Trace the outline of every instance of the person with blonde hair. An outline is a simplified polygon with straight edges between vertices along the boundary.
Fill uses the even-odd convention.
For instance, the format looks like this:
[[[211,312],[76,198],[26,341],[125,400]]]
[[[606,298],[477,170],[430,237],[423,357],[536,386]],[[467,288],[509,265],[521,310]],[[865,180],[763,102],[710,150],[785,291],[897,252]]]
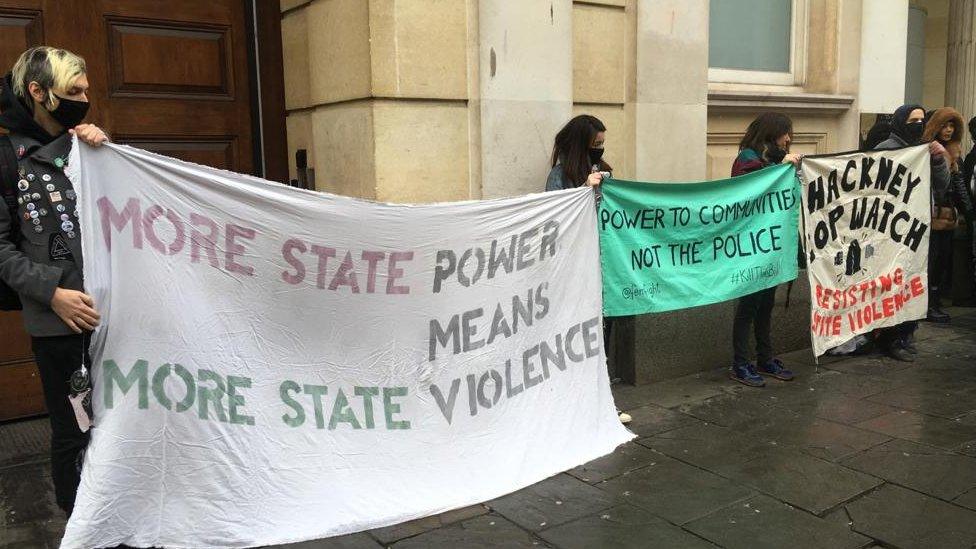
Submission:
[[[0,184],[6,204],[0,208],[0,278],[4,308],[22,307],[24,324],[30,336],[52,428],[51,451],[52,478],[58,506],[70,515],[74,504],[91,417],[87,348],[91,332],[100,320],[92,298],[84,292],[79,225],[75,192],[65,173],[73,135],[95,147],[108,140],[104,132],[92,124],[81,124],[89,108],[87,73],[84,59],[66,50],[43,46],[23,52],[3,81],[0,93],[0,125],[10,134],[0,138]]]

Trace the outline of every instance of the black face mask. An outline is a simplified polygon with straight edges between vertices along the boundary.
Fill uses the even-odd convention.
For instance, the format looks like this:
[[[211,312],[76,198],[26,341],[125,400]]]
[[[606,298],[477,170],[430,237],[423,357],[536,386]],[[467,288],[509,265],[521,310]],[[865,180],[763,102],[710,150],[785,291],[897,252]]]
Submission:
[[[905,123],[905,136],[909,144],[913,144],[917,143],[921,140],[924,130],[924,126],[923,122]]]
[[[767,147],[766,154],[766,158],[773,164],[780,164],[784,159],[787,153],[782,149],[774,143],[770,143]]]
[[[589,148],[588,151],[589,159],[591,164],[596,165],[600,163],[604,152],[604,148]]]
[[[58,96],[59,95],[51,93],[58,98],[59,102],[58,106],[53,110],[49,111],[52,117],[62,126],[66,129],[70,129],[80,124],[85,117],[90,107],[90,103],[85,101],[78,101]]]

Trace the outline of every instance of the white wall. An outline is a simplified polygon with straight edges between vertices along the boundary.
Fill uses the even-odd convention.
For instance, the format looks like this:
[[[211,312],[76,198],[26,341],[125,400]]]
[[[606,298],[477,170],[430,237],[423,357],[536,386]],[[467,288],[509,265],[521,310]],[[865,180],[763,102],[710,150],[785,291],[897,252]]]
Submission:
[[[905,70],[907,57],[908,25],[908,0],[862,0],[862,23],[859,103],[861,112],[890,113],[904,103],[905,81]]]

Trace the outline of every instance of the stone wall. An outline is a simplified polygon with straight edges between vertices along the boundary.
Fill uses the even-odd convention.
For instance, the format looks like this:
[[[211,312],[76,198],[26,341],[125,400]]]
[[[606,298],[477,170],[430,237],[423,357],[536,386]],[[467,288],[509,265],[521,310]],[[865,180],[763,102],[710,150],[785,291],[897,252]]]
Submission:
[[[757,86],[708,83],[708,0],[281,0],[289,152],[307,148],[319,190],[392,202],[425,202],[518,195],[543,190],[554,134],[573,114],[588,113],[599,117],[608,127],[605,156],[618,178],[678,182],[727,177],[740,136],[751,119],[761,110],[783,110],[795,118],[796,150],[807,153],[851,149],[857,146],[861,0],[803,0],[805,64],[802,80],[795,86]],[[725,364],[730,360],[731,302],[669,314],[637,317],[621,323],[611,348],[622,377],[640,383]],[[777,308],[775,334],[782,351],[805,347],[808,297],[803,279],[793,288],[791,309]]]

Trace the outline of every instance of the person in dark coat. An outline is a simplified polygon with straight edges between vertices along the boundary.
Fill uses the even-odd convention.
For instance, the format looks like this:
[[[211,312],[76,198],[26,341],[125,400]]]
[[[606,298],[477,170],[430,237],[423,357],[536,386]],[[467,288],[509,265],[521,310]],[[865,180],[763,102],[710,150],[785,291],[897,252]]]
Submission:
[[[764,375],[785,381],[793,380],[794,375],[780,360],[774,357],[771,333],[772,312],[775,300],[776,286],[755,293],[743,296],[736,301],[733,329],[733,361],[728,374],[731,379],[752,387],[765,386]],[[734,178],[772,165],[786,162],[798,164],[802,156],[789,152],[793,131],[791,119],[782,113],[762,113],[749,126],[740,143],[739,153],[733,163],[731,174]],[[750,331],[754,331],[756,342],[756,363],[750,362]]]
[[[892,131],[889,138],[876,146],[875,150],[890,150],[921,144],[924,131],[925,110],[920,104],[901,105],[894,113],[892,120]],[[912,362],[917,351],[913,342],[917,321],[907,321],[896,326],[880,329],[877,333],[877,341],[882,351],[889,356],[900,361]],[[931,191],[936,204],[945,198],[950,182],[950,173],[946,159],[947,151],[936,139],[928,144],[932,156],[931,169]]]
[[[7,130],[17,158],[19,180],[5,184],[17,185],[16,211],[0,208],[0,279],[18,294],[23,307],[23,318],[39,370],[52,430],[51,451],[52,476],[57,504],[69,515],[73,509],[84,449],[89,436],[80,426],[69,399],[72,376],[87,372],[87,351],[89,334],[99,322],[99,316],[91,297],[84,292],[80,235],[74,189],[64,173],[71,145],[71,133],[95,147],[108,139],[98,127],[81,123],[88,109],[88,82],[84,60],[67,50],[36,46],[24,52],[4,80],[0,96],[0,126]]]
[[[922,137],[923,142],[938,141],[946,150],[945,158],[950,171],[950,183],[947,193],[941,197],[942,201],[933,204],[929,253],[929,309],[927,317],[928,321],[944,323],[950,321],[950,317],[942,308],[942,300],[949,292],[951,281],[953,249],[952,243],[955,230],[960,221],[960,213],[968,226],[972,224],[974,217],[973,204],[962,172],[961,145],[964,125],[961,113],[950,107],[943,107],[932,112]]]
[[[591,115],[582,114],[571,119],[555,136],[545,191],[556,191],[586,186],[598,189],[604,179],[610,176],[612,169],[603,157],[607,128],[599,119]],[[610,335],[613,328],[613,318],[605,317],[603,322],[604,334],[604,350],[609,351]],[[618,417],[622,424],[631,423],[632,417],[628,414],[618,410]]]

